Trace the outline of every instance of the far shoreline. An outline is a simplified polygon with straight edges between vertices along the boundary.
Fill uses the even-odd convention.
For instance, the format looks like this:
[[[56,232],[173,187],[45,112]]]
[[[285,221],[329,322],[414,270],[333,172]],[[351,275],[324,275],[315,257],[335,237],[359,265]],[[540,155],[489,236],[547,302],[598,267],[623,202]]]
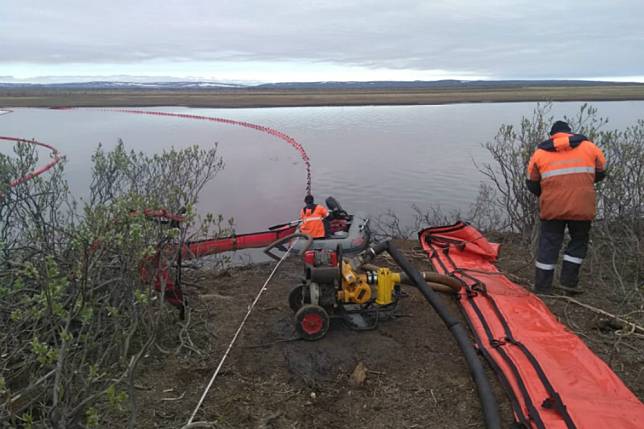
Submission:
[[[253,89],[225,90],[72,90],[48,89],[13,89],[0,91],[0,109],[27,107],[146,107],[177,106],[197,108],[251,108],[306,107],[373,106],[438,105],[472,103],[543,102],[575,102],[630,101],[644,100],[644,85],[554,86],[532,86],[486,89],[385,89],[367,90],[345,89],[304,90],[300,89],[267,90]]]

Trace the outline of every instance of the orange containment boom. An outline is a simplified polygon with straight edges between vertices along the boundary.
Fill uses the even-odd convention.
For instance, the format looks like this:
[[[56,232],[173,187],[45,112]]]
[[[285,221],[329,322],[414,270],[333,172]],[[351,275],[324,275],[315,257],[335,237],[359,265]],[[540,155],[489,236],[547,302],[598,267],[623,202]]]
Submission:
[[[420,242],[436,271],[459,279],[465,284],[459,296],[459,304],[472,331],[481,354],[486,358],[510,398],[518,428],[644,429],[644,405],[624,384],[617,375],[576,336],[561,324],[538,297],[508,279],[494,266],[500,246],[490,242],[477,230],[463,221],[453,225],[427,228],[418,233]]]
[[[266,231],[231,236],[227,237],[184,242],[179,253],[177,243],[162,244],[155,255],[144,260],[140,268],[141,279],[145,282],[152,282],[157,292],[163,292],[165,301],[181,309],[184,307],[184,299],[180,278],[181,272],[180,268],[182,260],[196,258],[236,250],[266,247],[277,240],[292,234],[297,230],[297,224],[285,224],[275,226]],[[162,222],[180,221],[185,220],[183,216],[171,213],[164,209],[155,210],[147,209],[143,212],[147,217],[156,218]],[[166,252],[175,252],[179,254],[178,264],[179,268],[174,279],[170,272],[170,267],[167,261],[162,258],[162,254]]]
[[[14,179],[9,182],[9,187],[12,188],[17,186],[45,173],[61,161],[64,157],[56,148],[48,144],[47,144],[33,140],[22,139],[14,137],[0,136],[0,140],[9,141],[17,143],[31,144],[31,145],[43,147],[51,151],[51,160],[47,163],[26,174],[21,177]],[[2,197],[1,193],[0,197]]]
[[[215,239],[209,239],[185,242],[182,248],[182,257],[186,259],[191,259],[224,252],[245,249],[266,247],[277,240],[293,234],[297,230],[297,225],[289,225],[287,224],[282,227],[260,232],[236,235],[228,237]]]

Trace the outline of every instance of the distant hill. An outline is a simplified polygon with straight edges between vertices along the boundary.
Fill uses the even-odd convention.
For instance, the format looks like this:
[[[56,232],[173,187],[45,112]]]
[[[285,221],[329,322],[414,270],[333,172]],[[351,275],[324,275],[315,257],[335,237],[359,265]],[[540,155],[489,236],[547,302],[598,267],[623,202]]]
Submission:
[[[436,81],[379,81],[357,82],[301,82],[263,84],[255,86],[255,88],[278,89],[399,89],[485,89],[496,89],[501,88],[545,86],[550,87],[590,86],[639,85],[644,85],[640,83],[628,83],[573,80],[510,80],[486,81],[441,80]]]
[[[640,86],[644,84],[640,83],[607,82],[576,80],[510,80],[488,81],[440,80],[436,81],[368,81],[364,82],[352,81],[292,82],[270,83],[255,85],[232,83],[185,81],[187,82],[147,82],[105,81],[58,83],[37,84],[33,83],[0,83],[0,88],[5,89],[97,90],[155,90],[180,91],[257,89],[274,90],[376,90],[399,89],[447,89],[451,90],[466,89],[497,89],[502,88],[543,87],[623,86],[627,85]]]
[[[214,89],[227,89],[246,88],[246,85],[214,82],[196,82],[192,81],[180,82],[134,82],[112,81],[94,81],[90,82],[49,83],[44,84],[32,83],[4,83],[0,82],[0,88],[10,89],[14,88],[31,89],[55,89],[78,90],[99,90],[103,89],[108,90],[112,89],[161,90],[191,90]]]

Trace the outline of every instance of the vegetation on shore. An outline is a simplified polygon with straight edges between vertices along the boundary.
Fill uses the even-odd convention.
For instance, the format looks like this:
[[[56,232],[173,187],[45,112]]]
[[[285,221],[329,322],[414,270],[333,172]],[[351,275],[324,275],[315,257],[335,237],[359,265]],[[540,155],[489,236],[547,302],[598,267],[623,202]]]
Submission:
[[[641,317],[644,306],[644,120],[640,120],[623,130],[610,130],[608,120],[600,116],[597,109],[585,103],[572,117],[563,117],[575,131],[588,137],[602,149],[608,161],[608,178],[596,185],[597,195],[597,215],[591,231],[591,247],[585,263],[592,271],[590,286],[606,288],[617,301],[621,310],[635,311]],[[380,236],[404,238],[412,237],[422,226],[451,223],[458,218],[465,219],[488,233],[509,233],[530,249],[533,262],[539,226],[538,199],[527,191],[525,184],[526,166],[537,145],[545,139],[555,118],[550,114],[551,103],[538,104],[530,117],[523,117],[517,125],[503,124],[492,141],[483,144],[493,160],[477,167],[488,179],[480,185],[479,194],[466,213],[444,213],[438,208],[416,208],[416,223],[410,226],[401,226],[394,213],[386,213],[379,218],[378,224]]]
[[[182,207],[186,207],[188,218],[194,221],[193,211],[199,192],[224,166],[216,145],[208,150],[195,147],[179,150],[170,149],[153,156],[126,151],[122,142],[109,153],[99,147],[92,157],[93,167],[87,196],[80,200],[71,195],[64,174],[64,164],[59,164],[50,172],[14,187],[8,187],[10,179],[24,176],[39,162],[35,146],[24,142],[16,144],[14,157],[0,156],[0,319],[0,425],[32,427],[98,427],[105,412],[127,412],[130,427],[135,427],[136,415],[135,375],[143,356],[167,342],[174,354],[191,345],[189,316],[179,331],[165,329],[176,320],[176,310],[164,303],[165,281],[161,280],[160,293],[140,275],[143,266],[153,276],[165,267],[172,266],[178,255],[170,253],[155,258],[158,244],[184,239],[191,222],[180,229],[147,219],[143,214],[145,208],[166,208],[176,213]],[[212,227],[211,235],[223,232],[221,218],[210,216],[190,230],[205,234]]]

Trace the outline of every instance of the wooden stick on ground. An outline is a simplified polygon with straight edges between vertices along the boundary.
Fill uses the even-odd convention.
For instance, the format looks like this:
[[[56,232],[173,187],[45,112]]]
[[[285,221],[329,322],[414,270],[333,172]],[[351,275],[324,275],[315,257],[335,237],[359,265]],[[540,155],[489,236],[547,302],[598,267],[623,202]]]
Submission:
[[[561,299],[575,304],[596,313],[609,317],[625,324],[637,331],[644,333],[644,327],[608,312],[599,308],[581,302],[573,298],[567,296],[561,295],[547,295],[546,298],[557,299]]]

